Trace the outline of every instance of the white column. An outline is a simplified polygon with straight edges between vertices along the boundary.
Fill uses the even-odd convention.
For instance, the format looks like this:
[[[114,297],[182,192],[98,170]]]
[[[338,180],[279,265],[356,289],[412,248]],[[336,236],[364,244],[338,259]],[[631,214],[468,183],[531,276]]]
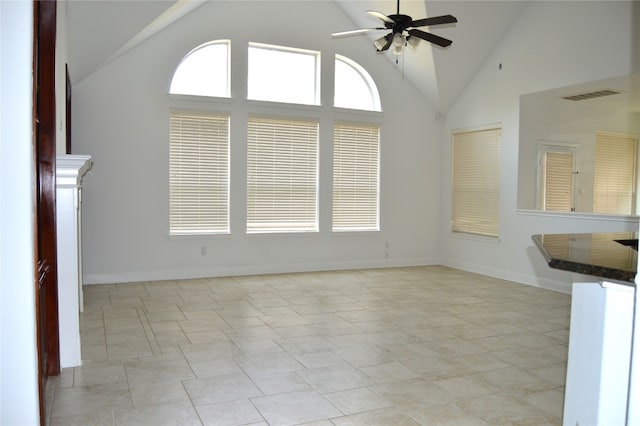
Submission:
[[[627,420],[627,426],[640,426],[640,290],[639,292],[640,279],[636,276],[634,317],[633,338],[632,343],[631,364]]]

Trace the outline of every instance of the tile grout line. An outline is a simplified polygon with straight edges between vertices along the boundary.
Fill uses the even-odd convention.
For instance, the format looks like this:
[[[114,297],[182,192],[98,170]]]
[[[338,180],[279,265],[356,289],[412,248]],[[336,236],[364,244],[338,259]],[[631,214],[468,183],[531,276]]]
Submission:
[[[136,306],[136,310],[143,327],[147,340],[151,348],[153,356],[162,355],[162,351],[153,331],[150,324],[143,307]]]

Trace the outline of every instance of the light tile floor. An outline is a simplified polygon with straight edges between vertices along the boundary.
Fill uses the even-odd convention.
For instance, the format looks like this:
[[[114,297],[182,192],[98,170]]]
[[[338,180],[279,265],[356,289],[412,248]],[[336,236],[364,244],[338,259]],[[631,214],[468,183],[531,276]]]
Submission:
[[[81,320],[83,366],[64,370],[51,382],[48,409],[49,425],[316,425],[554,425],[561,424],[571,296],[439,266],[419,267],[269,275],[87,286],[84,290],[85,308]]]

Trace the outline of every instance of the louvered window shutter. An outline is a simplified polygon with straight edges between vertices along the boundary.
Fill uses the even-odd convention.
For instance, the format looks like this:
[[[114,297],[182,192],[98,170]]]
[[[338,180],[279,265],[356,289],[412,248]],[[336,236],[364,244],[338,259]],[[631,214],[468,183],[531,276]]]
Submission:
[[[634,214],[635,192],[635,179],[637,138],[633,136],[602,132],[596,132],[596,145],[594,187],[594,197],[593,212],[605,214],[620,214],[629,215]]]
[[[333,173],[333,214],[332,227],[333,231],[356,231],[379,230],[379,126],[352,124],[336,124],[334,128]]]
[[[500,193],[499,170],[499,158],[501,129],[489,129],[485,130],[455,133],[453,137],[453,207],[452,228],[454,232],[462,232],[493,237],[497,237],[499,229],[499,201]]]
[[[216,115],[199,112],[172,111],[170,115],[170,234],[229,233],[229,115]]]
[[[570,152],[550,152],[545,152],[544,159],[544,176],[545,182],[544,191],[544,209],[551,211],[563,211],[567,212],[573,210],[573,191],[574,185],[573,181],[574,155]]]
[[[248,121],[247,168],[247,233],[283,232],[318,232],[317,196],[318,178],[318,131],[319,125],[317,121],[250,117]]]

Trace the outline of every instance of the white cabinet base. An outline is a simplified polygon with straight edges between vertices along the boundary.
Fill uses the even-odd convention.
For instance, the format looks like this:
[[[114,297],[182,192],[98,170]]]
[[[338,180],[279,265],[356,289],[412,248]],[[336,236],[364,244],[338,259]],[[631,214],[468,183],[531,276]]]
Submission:
[[[564,426],[615,425],[624,425],[626,421],[634,306],[634,287],[630,286],[605,282],[605,283],[573,283],[569,347],[563,421]]]

